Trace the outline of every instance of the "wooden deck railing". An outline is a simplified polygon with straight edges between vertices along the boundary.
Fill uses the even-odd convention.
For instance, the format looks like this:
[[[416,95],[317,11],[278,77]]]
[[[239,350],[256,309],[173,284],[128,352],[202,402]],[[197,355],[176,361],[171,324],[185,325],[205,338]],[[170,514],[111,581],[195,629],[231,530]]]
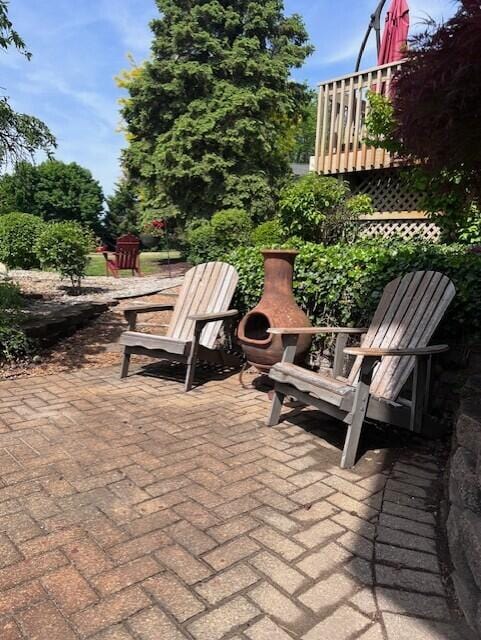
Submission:
[[[389,167],[395,163],[393,157],[385,150],[368,147],[365,143],[366,132],[365,123],[369,106],[367,95],[370,90],[388,96],[394,72],[401,67],[402,62],[397,62],[331,80],[320,85],[319,94],[315,156],[310,166],[320,174],[337,174]]]

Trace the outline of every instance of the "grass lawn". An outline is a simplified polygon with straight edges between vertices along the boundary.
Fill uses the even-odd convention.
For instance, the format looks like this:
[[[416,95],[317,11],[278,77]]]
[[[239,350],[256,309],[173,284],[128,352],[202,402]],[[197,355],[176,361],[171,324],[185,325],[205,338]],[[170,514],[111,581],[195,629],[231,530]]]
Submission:
[[[165,251],[163,252],[148,252],[142,253],[140,258],[141,272],[146,275],[158,272],[160,269],[160,261],[166,261],[169,254]],[[103,254],[91,254],[89,263],[86,274],[88,276],[106,276],[105,261]],[[170,251],[170,259],[178,259],[181,254],[177,251]],[[131,271],[122,271],[120,276],[125,277],[131,276]]]

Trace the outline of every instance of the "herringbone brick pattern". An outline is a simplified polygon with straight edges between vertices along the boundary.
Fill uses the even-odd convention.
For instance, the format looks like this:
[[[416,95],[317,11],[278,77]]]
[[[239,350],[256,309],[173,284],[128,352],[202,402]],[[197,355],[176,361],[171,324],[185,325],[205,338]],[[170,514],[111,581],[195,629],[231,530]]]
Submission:
[[[120,382],[117,371],[109,368],[2,383],[0,392],[0,639],[69,640],[84,638],[99,640],[275,640],[428,639],[462,638],[455,629],[438,562],[432,488],[439,472],[432,457],[413,452],[387,468],[380,452],[369,451],[354,472],[338,469],[339,451],[332,443],[332,425],[326,424],[323,434],[310,432],[317,423],[305,413],[272,430],[263,426],[268,406],[265,394],[241,388],[236,377],[207,383],[185,396],[178,382],[136,375]]]

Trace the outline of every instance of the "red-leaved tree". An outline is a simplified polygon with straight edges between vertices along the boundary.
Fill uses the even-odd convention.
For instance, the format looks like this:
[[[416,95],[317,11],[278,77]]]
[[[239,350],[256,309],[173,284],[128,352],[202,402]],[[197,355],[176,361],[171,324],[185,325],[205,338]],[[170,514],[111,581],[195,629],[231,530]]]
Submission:
[[[395,135],[402,143],[407,160],[415,159],[422,162],[428,170],[434,174],[445,171],[457,173],[459,188],[481,197],[481,0],[461,0],[459,9],[454,17],[438,27],[428,27],[426,31],[414,38],[405,63],[396,78],[393,101],[396,124]]]

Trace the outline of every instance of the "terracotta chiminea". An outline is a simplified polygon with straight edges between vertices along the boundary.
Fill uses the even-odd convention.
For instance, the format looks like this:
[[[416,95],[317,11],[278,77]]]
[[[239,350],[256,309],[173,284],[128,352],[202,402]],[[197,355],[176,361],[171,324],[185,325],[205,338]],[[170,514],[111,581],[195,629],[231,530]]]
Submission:
[[[284,348],[281,336],[269,334],[267,330],[271,328],[309,327],[311,325],[307,316],[298,306],[293,295],[293,274],[294,262],[298,252],[294,250],[263,250],[264,262],[264,292],[259,304],[243,318],[239,326],[238,337],[248,362],[262,372],[268,372],[274,364],[281,361]],[[296,362],[301,362],[307,354],[310,348],[312,340],[311,336],[305,335],[299,337],[296,354]]]

